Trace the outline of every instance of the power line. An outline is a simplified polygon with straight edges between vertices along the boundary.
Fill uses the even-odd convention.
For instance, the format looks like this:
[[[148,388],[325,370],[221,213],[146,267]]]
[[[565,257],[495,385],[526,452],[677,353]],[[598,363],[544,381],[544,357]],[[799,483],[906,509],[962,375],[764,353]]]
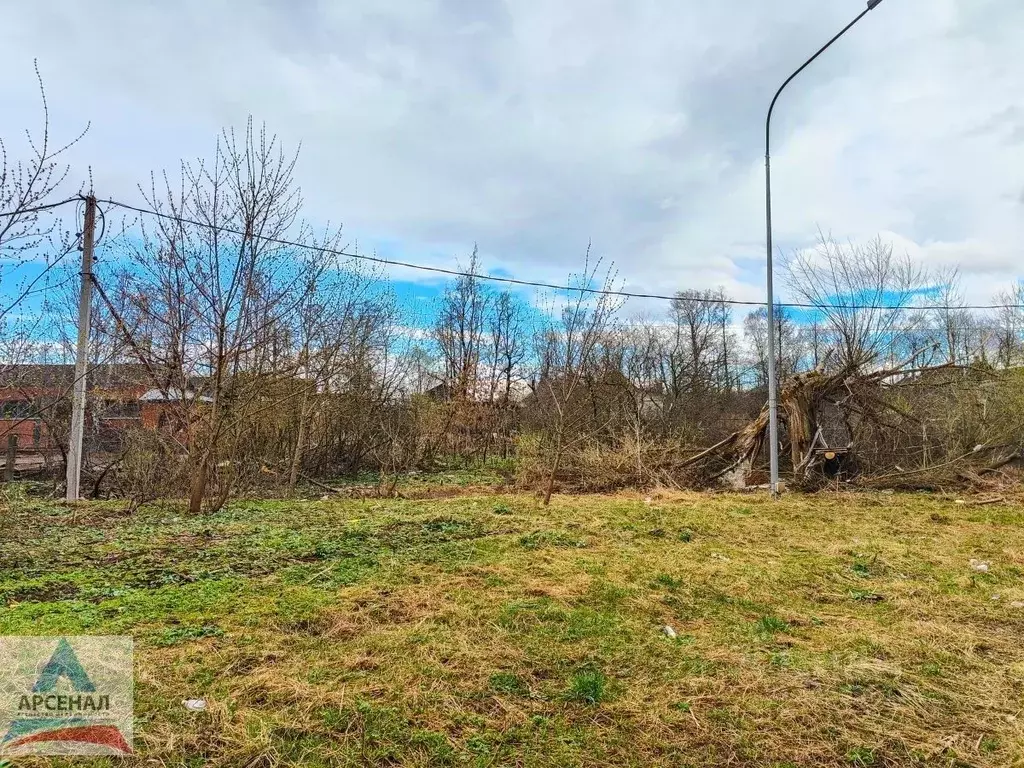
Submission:
[[[354,253],[277,238],[264,237],[264,241],[280,245],[319,251],[342,257],[456,277],[467,277],[506,284],[596,295],[668,301],[677,300],[678,296],[571,286],[515,278],[473,273]],[[882,305],[787,303],[777,302],[776,306],[798,309],[825,310],[872,310],[879,309],[894,310],[989,310],[1005,308],[1024,309],[1024,305],[1006,304],[950,306],[942,305]],[[128,204],[109,198],[100,202],[146,215],[245,237],[247,233],[227,227],[219,226]],[[764,306],[764,302],[686,296],[684,300],[699,303],[759,307]]]
[[[396,266],[454,277],[466,277],[505,284],[613,297],[674,301],[678,296],[572,286],[468,272],[349,252],[278,238],[265,237],[265,241],[279,245],[323,252],[338,256],[389,266]],[[776,302],[775,306],[794,309],[859,311],[884,309],[894,311],[933,310],[973,310],[1024,309],[1024,304],[955,305],[930,305],[826,304],[791,302]],[[132,205],[108,198],[100,202],[154,217],[245,237],[247,233],[227,227],[219,226]],[[703,304],[758,307],[765,306],[765,302],[686,296],[685,301]],[[80,195],[54,203],[10,212],[0,212],[0,216],[13,216],[53,209],[71,202],[85,199]],[[106,228],[105,216],[100,209],[104,232]]]
[[[84,198],[80,196],[75,196],[61,201],[49,204],[27,208],[4,212],[0,212],[0,217],[10,217],[48,210],[59,207],[71,202],[76,202]]]
[[[457,277],[471,277],[476,279],[528,287],[548,288],[556,290],[632,298],[642,298],[672,301],[675,297],[671,296],[569,286],[461,271],[366,255],[311,245],[277,238],[264,237],[260,239],[274,244],[320,251],[334,255],[391,266],[399,266],[417,270]],[[100,200],[101,202],[156,217],[245,237],[247,233],[227,227],[218,227],[214,225],[127,204],[110,199]],[[755,306],[763,306],[763,302],[724,300],[725,303]],[[723,301],[708,299],[697,299],[702,302],[718,304]]]

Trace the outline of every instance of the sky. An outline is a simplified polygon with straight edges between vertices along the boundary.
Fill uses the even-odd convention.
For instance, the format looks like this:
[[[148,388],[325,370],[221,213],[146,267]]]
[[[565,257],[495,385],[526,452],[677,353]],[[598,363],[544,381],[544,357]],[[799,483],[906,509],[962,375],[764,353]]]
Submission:
[[[791,72],[865,7],[859,0],[671,0],[379,0],[352,3],[329,0],[27,1],[3,0],[0,136],[9,138],[40,121],[32,63],[37,58],[46,85],[55,137],[72,137],[90,120],[92,129],[71,155],[76,180],[91,174],[97,196],[140,202],[137,184],[184,158],[209,157],[221,126],[243,128],[249,114],[302,153],[295,173],[306,195],[305,215],[315,223],[342,222],[351,242],[365,252],[449,268],[465,264],[475,243],[489,272],[560,283],[582,266],[586,249],[614,265],[626,290],[661,293],[722,286],[737,300],[764,298],[764,116],[773,93]],[[1019,62],[1024,16],[1021,0],[885,0],[786,89],[776,108],[772,137],[773,218],[777,255],[809,247],[819,231],[860,243],[880,234],[901,251],[933,268],[959,267],[967,300],[983,304],[1024,275],[1024,69]],[[404,297],[430,299],[439,281],[408,270],[394,270]]]

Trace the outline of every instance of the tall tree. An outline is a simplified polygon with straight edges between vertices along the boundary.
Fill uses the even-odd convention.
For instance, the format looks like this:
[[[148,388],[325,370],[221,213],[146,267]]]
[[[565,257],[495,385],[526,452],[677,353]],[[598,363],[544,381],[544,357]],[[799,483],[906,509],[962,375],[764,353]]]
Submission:
[[[610,334],[615,315],[621,305],[621,300],[607,292],[614,289],[615,276],[609,267],[600,284],[605,291],[595,296],[585,290],[597,279],[601,265],[599,260],[591,266],[589,249],[582,274],[570,277],[569,297],[560,308],[553,307],[543,315],[535,335],[536,355],[540,365],[540,376],[536,386],[537,403],[541,403],[547,428],[549,459],[543,501],[545,505],[549,504],[565,451],[576,441],[585,435],[586,407],[581,401],[590,371],[595,362],[599,346]]]
[[[476,396],[483,350],[487,312],[491,297],[476,274],[478,266],[478,250],[474,247],[466,273],[458,278],[446,290],[440,301],[436,318],[432,330],[432,336],[440,354],[444,369],[444,382],[452,398],[462,400]]]
[[[800,329],[792,317],[792,313],[787,307],[777,304],[774,309],[775,335],[775,344],[778,367],[776,372],[780,381],[798,371],[805,353],[805,341]],[[768,374],[768,340],[767,311],[763,308],[758,308],[748,314],[744,321],[744,333],[750,354],[750,368],[754,385],[759,388],[767,386]]]
[[[292,398],[296,394],[267,387],[285,372],[293,376],[309,362],[295,351],[294,318],[308,308],[322,276],[333,265],[340,234],[328,233],[310,251],[280,244],[298,220],[302,199],[293,177],[297,154],[285,154],[276,137],[253,128],[251,120],[242,136],[226,130],[218,139],[212,160],[181,164],[180,181],[142,191],[150,206],[162,216],[131,254],[131,265],[123,273],[136,325],[152,343],[148,350],[137,347],[188,434],[185,443],[193,469],[188,508],[194,513],[201,511],[213,475],[218,476],[218,489],[209,502],[214,509],[223,503],[232,487],[231,444],[241,425],[258,411],[272,407],[274,396]],[[313,240],[307,227],[299,225],[295,240]]]
[[[996,333],[996,360],[999,367],[1008,368],[1024,363],[1024,284],[1018,283],[1007,290],[1000,292],[996,297],[996,303],[1003,305],[997,311],[995,319]]]
[[[726,315],[723,290],[702,290],[687,289],[676,294],[671,303],[670,316],[678,331],[678,337],[682,340],[689,380],[688,388],[691,394],[698,395],[713,387],[720,377],[722,368],[727,366],[727,350],[725,346],[728,337],[722,333]]]
[[[526,358],[526,342],[524,338],[525,327],[523,307],[510,292],[502,292],[493,297],[487,319],[487,356],[489,363],[489,375],[488,396],[490,401],[510,403],[513,397],[515,384],[522,376],[521,368]]]
[[[907,256],[894,254],[892,245],[878,237],[866,244],[842,243],[821,234],[816,248],[795,253],[784,262],[789,285],[793,293],[817,308],[835,338],[838,365],[855,368],[880,362],[893,348],[893,343],[902,329],[913,321],[913,316],[904,309],[926,286],[925,272]]]

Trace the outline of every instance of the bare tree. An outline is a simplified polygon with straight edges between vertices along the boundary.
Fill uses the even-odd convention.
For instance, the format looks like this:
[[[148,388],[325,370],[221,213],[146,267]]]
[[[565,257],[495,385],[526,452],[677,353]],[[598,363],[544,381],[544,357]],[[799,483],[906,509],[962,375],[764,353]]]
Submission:
[[[309,250],[292,248],[280,242],[298,218],[302,197],[292,178],[297,154],[286,155],[275,138],[262,129],[254,131],[251,120],[241,138],[227,130],[219,137],[212,162],[182,163],[180,181],[173,185],[165,175],[163,185],[142,191],[150,206],[162,216],[153,230],[147,231],[140,247],[133,250],[131,267],[125,270],[126,292],[136,324],[147,340],[148,350],[137,344],[135,350],[151,370],[169,406],[173,408],[194,473],[189,496],[189,511],[199,513],[214,476],[218,487],[209,504],[215,509],[224,503],[234,484],[236,468],[232,464],[232,440],[248,417],[272,407],[275,398],[297,398],[305,389],[280,391],[267,398],[267,384],[286,371],[292,375],[309,361],[295,357],[292,318],[310,305],[320,277],[331,266],[340,234],[328,233]],[[310,240],[308,228],[300,226],[297,240]]]
[[[645,447],[659,439],[663,441],[673,435],[673,426],[665,419],[667,399],[660,376],[659,358],[662,340],[655,324],[642,318],[635,318],[632,322],[623,325],[614,333],[608,335],[610,341],[605,344],[621,371],[624,407],[625,440],[634,456],[636,479],[641,483],[650,473],[645,461]]]
[[[386,299],[372,292],[373,275],[365,275],[350,266],[346,268],[311,274],[303,292],[302,301],[294,317],[295,346],[297,353],[296,384],[301,391],[296,415],[298,420],[290,464],[288,483],[289,496],[294,493],[309,440],[310,422],[322,408],[323,395],[353,384],[361,386],[369,370],[371,380],[373,364],[369,351],[379,318],[379,310],[387,304]],[[277,370],[287,369],[287,360]]]
[[[719,386],[726,394],[739,389],[736,335],[731,328],[732,318],[732,311],[725,290],[720,288],[717,292],[719,301],[716,314],[719,327],[720,362],[719,367]]]
[[[907,257],[894,254],[891,245],[878,237],[865,245],[851,243],[843,244],[822,234],[816,249],[794,253],[785,263],[790,288],[795,294],[816,307],[835,336],[837,364],[857,367],[879,363],[881,358],[893,351],[893,341],[912,318],[904,308],[925,286],[925,273]]]
[[[778,359],[779,368],[777,372],[780,380],[792,375],[799,370],[806,351],[806,340],[793,318],[792,313],[787,307],[777,304],[774,309],[776,354]],[[768,364],[767,343],[768,345],[767,311],[763,308],[758,308],[748,314],[744,321],[744,333],[750,355],[750,367],[754,385],[759,388],[767,386]]]
[[[679,333],[685,355],[689,382],[688,389],[691,395],[698,397],[717,383],[720,379],[723,368],[727,369],[728,363],[726,343],[728,337],[723,332],[726,315],[723,290],[699,290],[687,289],[676,294],[671,303],[670,316]]]
[[[1020,364],[1024,357],[1024,284],[1018,283],[1010,289],[999,293],[996,297],[996,302],[1003,305],[998,310],[995,318],[996,332],[996,361],[1001,368],[1009,368]]]
[[[514,386],[521,376],[521,369],[526,357],[527,348],[524,336],[525,327],[523,307],[510,292],[501,292],[494,297],[490,304],[490,310],[487,322],[488,342],[487,354],[489,369],[488,395],[490,401],[511,402],[514,392]]]
[[[916,344],[921,347],[938,344],[943,361],[951,365],[968,365],[976,358],[985,356],[979,345],[982,341],[978,334],[977,323],[970,310],[966,309],[960,285],[959,271],[954,268],[937,272],[935,276],[935,287],[928,300],[929,307],[923,311],[924,315],[919,325],[928,329],[922,342]]]
[[[514,295],[508,292],[501,292],[494,296],[490,302],[487,321],[486,358],[488,369],[485,458],[493,438],[499,440],[503,455],[507,458],[509,452],[515,407],[516,389],[523,379],[523,365],[526,359],[527,351],[523,306]]]
[[[621,299],[606,293],[590,294],[585,291],[597,277],[601,266],[600,260],[591,267],[589,247],[583,273],[570,278],[570,285],[575,284],[565,304],[545,314],[535,335],[536,355],[540,365],[540,374],[535,386],[535,393],[545,412],[549,444],[548,469],[542,503],[549,504],[558,472],[566,450],[578,439],[587,414],[586,404],[580,400],[599,345],[610,332],[614,316],[621,306]],[[602,288],[607,291],[614,289],[615,276],[610,267],[602,279]]]
[[[653,374],[657,379],[664,394],[661,412],[663,428],[666,432],[675,426],[691,378],[690,369],[691,356],[687,347],[687,337],[685,325],[678,321],[679,316],[670,310],[668,327],[661,327],[651,324],[647,332],[652,349],[651,361],[654,369]]]
[[[831,347],[828,330],[820,318],[816,317],[800,329],[802,344],[807,356],[806,366],[812,369],[818,369],[824,366]]]
[[[405,362],[405,367],[408,372],[408,378],[404,386],[405,390],[411,395],[422,395],[429,389],[431,384],[436,382],[439,378],[436,372],[437,358],[425,345],[417,342],[410,345]]]
[[[402,394],[409,380],[409,355],[407,348],[411,342],[406,328],[402,325],[393,293],[385,290],[372,292],[355,310],[343,341],[342,367],[331,377],[324,395],[322,433],[319,438],[321,465],[333,471],[351,472],[363,468],[367,462],[376,461],[378,469],[394,471],[398,460],[401,465],[415,456],[415,445],[404,442],[410,437]],[[414,434],[408,442],[415,444]]]
[[[68,143],[55,143],[50,132],[49,107],[43,81],[36,62],[35,69],[42,110],[41,125],[35,130],[25,129],[26,147],[24,157],[18,160],[10,153],[11,139],[0,136],[0,337],[3,341],[2,357],[6,363],[24,361],[31,357],[45,314],[38,302],[39,296],[54,287],[55,267],[74,251],[79,238],[63,229],[56,210],[67,187],[70,168],[64,161],[65,154],[85,136],[89,126]]]
[[[444,368],[444,383],[453,399],[464,400],[477,395],[484,341],[487,310],[491,298],[476,274],[478,263],[478,253],[474,246],[466,274],[457,278],[442,297],[432,332],[433,339],[440,353]]]

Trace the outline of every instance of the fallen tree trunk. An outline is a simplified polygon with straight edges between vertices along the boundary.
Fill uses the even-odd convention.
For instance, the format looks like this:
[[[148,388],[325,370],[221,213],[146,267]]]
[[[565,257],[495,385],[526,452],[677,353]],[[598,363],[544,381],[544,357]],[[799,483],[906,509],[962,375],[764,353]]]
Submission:
[[[778,398],[781,441],[787,444],[793,481],[798,485],[810,482],[816,468],[836,459],[837,454],[852,458],[865,434],[876,441],[873,446],[877,455],[880,435],[892,435],[892,452],[900,440],[905,440],[911,432],[902,425],[909,421],[917,431],[922,420],[891,394],[899,388],[919,381],[922,375],[957,367],[949,364],[927,367],[912,367],[923,350],[919,350],[893,366],[867,372],[851,365],[828,373],[818,369],[790,376],[782,385]],[[750,474],[768,437],[769,413],[766,404],[755,420],[717,444],[686,460],[683,467],[716,460],[722,464],[709,476],[714,481],[738,469],[743,480]],[[977,465],[979,457],[968,454],[950,460],[941,466],[924,467],[906,471],[893,464],[896,471],[872,477],[870,483],[946,469],[959,469]],[[1016,454],[982,471],[993,471],[1015,460]],[[845,464],[834,465],[849,467],[854,463],[848,458]],[[828,431],[831,446],[824,435]],[[890,443],[887,436],[883,447]]]

